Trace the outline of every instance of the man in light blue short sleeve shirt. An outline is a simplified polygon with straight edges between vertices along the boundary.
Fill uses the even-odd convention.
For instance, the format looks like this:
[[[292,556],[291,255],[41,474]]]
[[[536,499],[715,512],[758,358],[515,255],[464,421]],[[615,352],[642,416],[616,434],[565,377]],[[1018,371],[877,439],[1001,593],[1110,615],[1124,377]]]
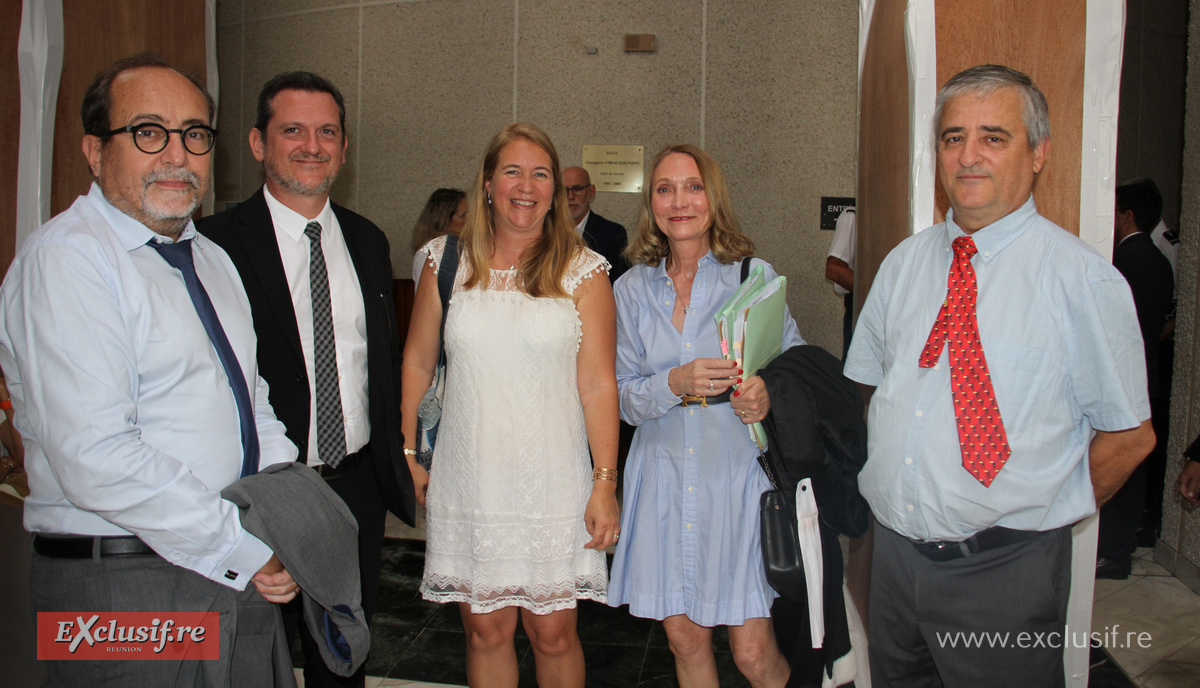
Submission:
[[[869,405],[869,458],[858,482],[877,519],[870,610],[872,680],[875,686],[965,686],[1062,685],[1062,643],[1044,642],[1041,647],[1016,647],[1017,633],[1063,633],[1070,582],[1070,527],[1116,491],[1153,445],[1141,340],[1129,287],[1112,265],[1076,237],[1039,215],[1031,190],[1046,161],[1050,130],[1044,96],[1024,73],[987,64],[956,75],[939,92],[936,117],[939,176],[952,205],[946,220],[900,243],[883,262],[862,310],[845,366],[845,375],[874,390]],[[978,335],[1011,454],[989,484],[965,468],[951,383],[951,353],[944,347],[931,368],[917,365],[945,300],[957,237],[970,236],[977,251],[969,260],[976,279]],[[945,639],[959,632],[1012,633],[1011,646],[953,647]]]

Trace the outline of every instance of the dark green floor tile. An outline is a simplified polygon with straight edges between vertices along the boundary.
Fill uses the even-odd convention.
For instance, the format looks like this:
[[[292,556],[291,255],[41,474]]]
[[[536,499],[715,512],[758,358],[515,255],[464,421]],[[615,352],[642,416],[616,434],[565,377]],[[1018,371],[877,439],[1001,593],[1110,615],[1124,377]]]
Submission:
[[[366,675],[371,676],[386,676],[397,663],[421,632],[421,629],[391,627],[373,623],[371,635],[371,650],[366,663]]]
[[[577,629],[581,641],[586,644],[622,645],[642,648],[646,647],[654,621],[629,615],[627,606],[616,608],[590,601],[581,601],[579,605]]]
[[[414,588],[388,584],[381,581],[379,594],[372,620],[372,625],[379,624],[390,626],[421,629],[425,627],[438,611],[441,605],[423,600],[419,592]]]
[[[1090,653],[1089,688],[1134,688],[1135,684],[1113,660],[1103,648],[1092,647]]]
[[[639,688],[678,688],[673,654],[667,649],[660,647],[650,647],[646,649],[645,657],[637,686]],[[661,624],[658,624],[658,628],[661,633]],[[665,643],[665,635],[662,635],[663,640]]]
[[[586,670],[586,686],[590,688],[631,688],[637,685],[646,652],[645,647],[603,644],[584,643],[583,648]]]
[[[460,685],[466,685],[467,679],[465,670],[466,644],[464,633],[448,631],[425,630],[416,639],[386,677],[414,681]],[[515,638],[515,645],[518,658],[522,658],[529,648],[529,641],[524,638]]]

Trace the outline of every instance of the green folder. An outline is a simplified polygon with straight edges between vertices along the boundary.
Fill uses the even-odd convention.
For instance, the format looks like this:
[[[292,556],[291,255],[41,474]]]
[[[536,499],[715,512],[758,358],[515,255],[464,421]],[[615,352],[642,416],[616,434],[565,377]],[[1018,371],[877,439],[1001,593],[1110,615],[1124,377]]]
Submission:
[[[785,318],[787,281],[785,276],[779,276],[763,287],[762,292],[778,281],[778,288],[768,296],[746,308],[745,313],[744,347],[742,354],[743,377],[754,375],[781,353]],[[765,431],[759,422],[750,425],[750,432],[760,450],[766,447],[767,440]]]
[[[747,307],[745,315],[745,325],[742,361],[743,377],[754,375],[781,353],[785,318],[787,277],[779,276],[772,281],[779,281],[778,289],[764,299]]]
[[[735,316],[751,303],[763,286],[764,282],[762,265],[758,265],[752,269],[746,279],[715,315],[723,356],[728,359],[735,358],[733,351],[735,346],[734,335],[734,326]]]

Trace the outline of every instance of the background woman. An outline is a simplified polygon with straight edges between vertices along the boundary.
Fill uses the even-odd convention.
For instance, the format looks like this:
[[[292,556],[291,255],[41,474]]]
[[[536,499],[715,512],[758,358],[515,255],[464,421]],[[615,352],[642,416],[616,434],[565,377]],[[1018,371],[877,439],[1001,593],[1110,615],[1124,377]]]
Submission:
[[[743,379],[735,362],[722,360],[714,315],[740,284],[741,260],[753,254],[753,243],[740,232],[720,167],[706,152],[692,145],[675,145],[662,150],[650,164],[636,234],[626,254],[634,266],[614,286],[618,315],[617,375],[622,419],[637,427],[626,466],[622,531],[612,568],[609,605],[629,604],[632,615],[663,620],[681,687],[719,686],[711,638],[713,626],[728,625],[731,649],[739,669],[754,686],[784,686],[790,673],[776,645],[769,617],[774,593],[765,579],[758,527],[759,496],[770,486],[756,460],[757,450],[743,424],[763,420],[770,406],[761,377]],[[789,312],[786,318],[783,349],[803,343]],[[709,406],[682,405],[682,395],[710,397]],[[769,279],[776,275],[772,267],[756,259]],[[739,389],[724,403],[732,384]]]
[[[422,249],[433,238],[447,234],[458,235],[466,221],[467,201],[465,192],[459,189],[439,188],[432,193],[417,220],[412,231],[412,247],[415,252],[413,266],[414,291],[418,285],[424,265],[428,260],[428,254]]]
[[[445,329],[448,375],[435,460],[428,475],[412,459],[412,439],[405,439],[418,499],[427,505],[427,550],[422,592],[427,600],[458,603],[467,635],[467,673],[470,686],[516,686],[518,673],[513,637],[519,614],[533,648],[539,686],[582,686],[585,664],[576,630],[576,598],[605,601],[607,585],[604,549],[616,542],[619,522],[615,491],[618,414],[614,367],[615,311],[604,258],[586,248],[570,220],[558,157],[547,135],[529,123],[511,123],[489,143],[472,189],[467,222],[461,234],[461,256]],[[441,314],[436,275],[446,241],[439,237],[426,246],[431,259],[417,293],[403,364],[403,429],[406,438],[415,438],[415,410],[433,375],[438,356],[438,331]]]

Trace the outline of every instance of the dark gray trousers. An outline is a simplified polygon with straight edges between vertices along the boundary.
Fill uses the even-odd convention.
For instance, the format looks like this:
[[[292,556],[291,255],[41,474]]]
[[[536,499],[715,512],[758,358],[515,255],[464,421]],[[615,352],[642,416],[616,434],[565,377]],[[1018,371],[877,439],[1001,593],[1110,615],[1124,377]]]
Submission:
[[[219,612],[220,660],[188,661],[165,660],[45,661],[52,687],[59,688],[101,688],[112,686],[139,688],[244,686],[248,687],[295,686],[278,607],[260,597],[252,583],[241,593],[155,556],[125,556],[96,559],[51,559],[32,553],[30,584],[33,612]]]
[[[950,687],[955,688],[1034,688],[1064,686],[1063,651],[1067,603],[1070,588],[1071,528],[1048,531],[1026,541],[946,562],[933,562],[916,550],[909,540],[880,525],[875,529],[870,600],[870,659],[872,684],[878,688]],[[1082,628],[1072,636],[1091,631]]]

